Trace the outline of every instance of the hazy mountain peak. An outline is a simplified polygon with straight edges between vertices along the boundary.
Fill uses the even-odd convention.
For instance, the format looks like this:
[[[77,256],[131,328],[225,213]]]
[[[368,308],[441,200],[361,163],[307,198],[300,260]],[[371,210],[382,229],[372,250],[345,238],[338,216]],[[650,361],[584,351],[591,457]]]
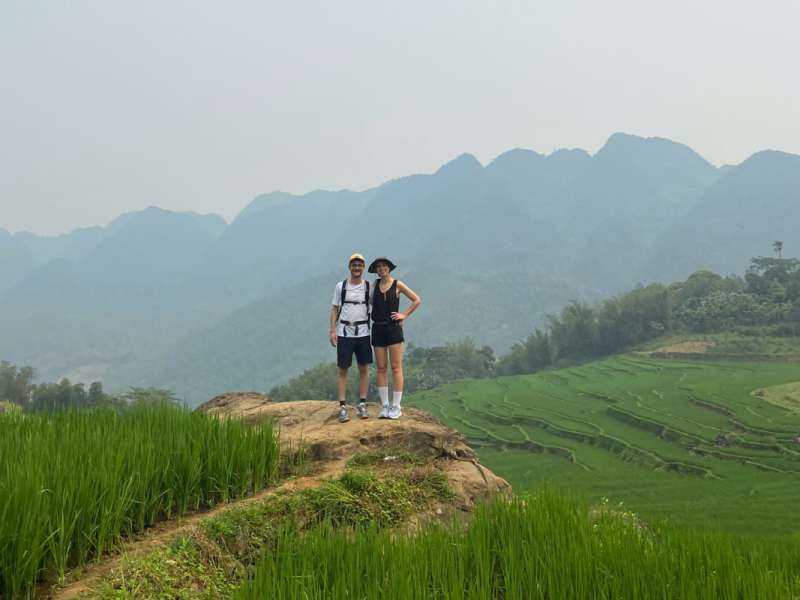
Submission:
[[[294,195],[280,190],[264,194],[260,194],[253,199],[236,217],[234,221],[250,216],[268,207],[272,207],[284,202],[292,201],[298,197]]]
[[[176,225],[180,223],[191,223],[199,225],[213,235],[219,235],[227,225],[226,221],[220,216],[212,213],[202,214],[191,211],[174,211],[166,210],[156,206],[151,206],[142,210],[125,213],[110,223],[107,227],[108,231],[115,234],[127,229],[148,229],[154,227],[167,227]]]
[[[444,165],[437,170],[435,174],[437,176],[448,175],[446,176],[457,175],[466,175],[478,173],[482,171],[483,167],[473,154],[464,153]]]
[[[545,156],[532,150],[519,148],[515,148],[504,153],[496,157],[486,168],[492,170],[510,171],[515,172],[531,168],[545,160]]]
[[[749,164],[792,163],[790,162],[800,160],[800,155],[793,154],[781,151],[773,150],[764,150],[755,153],[741,163],[742,165]]]
[[[715,169],[715,167],[687,145],[666,138],[656,137],[650,137],[646,138],[621,132],[617,132],[611,135],[605,144],[594,156],[594,160],[605,161],[631,161],[642,162],[643,160],[664,165],[675,163],[692,163],[696,166],[706,169]]]
[[[591,158],[591,155],[585,150],[577,148],[570,149],[566,148],[563,148],[556,150],[546,157],[549,160],[575,159],[580,160]]]

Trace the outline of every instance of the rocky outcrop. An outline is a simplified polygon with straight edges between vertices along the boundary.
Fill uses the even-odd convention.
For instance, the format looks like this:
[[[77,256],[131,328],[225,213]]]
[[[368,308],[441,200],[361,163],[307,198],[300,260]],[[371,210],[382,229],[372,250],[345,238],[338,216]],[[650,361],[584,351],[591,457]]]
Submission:
[[[270,401],[268,397],[258,392],[250,391],[248,392],[231,392],[218,395],[200,406],[198,410],[212,416],[227,417],[231,417],[248,420],[251,419],[258,420],[261,411]]]
[[[377,419],[375,405],[370,405],[373,416],[368,419],[358,419],[351,407],[351,420],[343,424],[337,421],[337,403],[329,401],[301,401],[274,403],[262,396],[260,402],[251,394],[228,394],[216,398],[197,409],[210,414],[242,419],[254,423],[267,419],[272,420],[280,430],[281,445],[288,451],[295,452],[302,446],[306,460],[314,462],[322,477],[336,477],[344,471],[349,460],[360,454],[383,455],[390,461],[395,454],[405,452],[419,457],[444,472],[461,508],[468,510],[478,501],[497,494],[510,492],[511,488],[507,482],[479,463],[477,455],[467,444],[462,434],[445,426],[427,412],[413,408],[404,408],[403,418],[397,420]]]

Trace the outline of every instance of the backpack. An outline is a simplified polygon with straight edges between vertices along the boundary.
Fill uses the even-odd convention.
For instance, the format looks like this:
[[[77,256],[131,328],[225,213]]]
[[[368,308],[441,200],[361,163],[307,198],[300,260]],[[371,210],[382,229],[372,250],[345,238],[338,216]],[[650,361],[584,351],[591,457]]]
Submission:
[[[369,331],[370,313],[369,299],[370,289],[370,284],[368,280],[364,279],[365,287],[364,301],[352,301],[346,300],[346,292],[347,278],[342,282],[340,302],[337,317],[337,322],[341,322],[346,326],[349,325],[355,325],[356,329],[356,334],[358,334],[359,325],[366,324]],[[354,304],[365,304],[367,309],[367,321],[350,322],[340,321],[340,316],[345,303]],[[345,335],[347,331],[345,326]]]

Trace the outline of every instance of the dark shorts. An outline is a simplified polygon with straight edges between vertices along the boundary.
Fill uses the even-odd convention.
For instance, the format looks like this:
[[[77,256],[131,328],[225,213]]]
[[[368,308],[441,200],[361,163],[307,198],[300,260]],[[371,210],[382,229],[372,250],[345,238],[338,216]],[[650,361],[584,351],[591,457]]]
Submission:
[[[353,354],[356,354],[356,360],[358,365],[371,364],[373,361],[372,350],[369,336],[353,337],[347,337],[337,336],[337,364],[339,368],[346,369],[351,366]]]
[[[378,324],[372,325],[372,345],[376,347],[385,347],[404,342],[403,327],[394,323],[388,324]]]

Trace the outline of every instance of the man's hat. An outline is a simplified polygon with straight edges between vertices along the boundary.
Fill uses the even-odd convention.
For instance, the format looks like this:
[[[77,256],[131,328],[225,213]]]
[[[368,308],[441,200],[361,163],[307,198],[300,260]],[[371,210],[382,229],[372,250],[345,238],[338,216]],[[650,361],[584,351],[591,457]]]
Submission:
[[[368,269],[368,272],[373,273],[378,273],[376,268],[378,263],[382,262],[386,263],[389,267],[390,272],[396,268],[396,265],[392,261],[385,257],[379,257],[373,260]]]
[[[363,255],[362,255],[358,253],[354,253],[354,255],[353,253],[349,259],[348,264],[348,265],[354,261],[358,260],[362,262],[363,263],[365,263],[365,259],[364,259]]]

